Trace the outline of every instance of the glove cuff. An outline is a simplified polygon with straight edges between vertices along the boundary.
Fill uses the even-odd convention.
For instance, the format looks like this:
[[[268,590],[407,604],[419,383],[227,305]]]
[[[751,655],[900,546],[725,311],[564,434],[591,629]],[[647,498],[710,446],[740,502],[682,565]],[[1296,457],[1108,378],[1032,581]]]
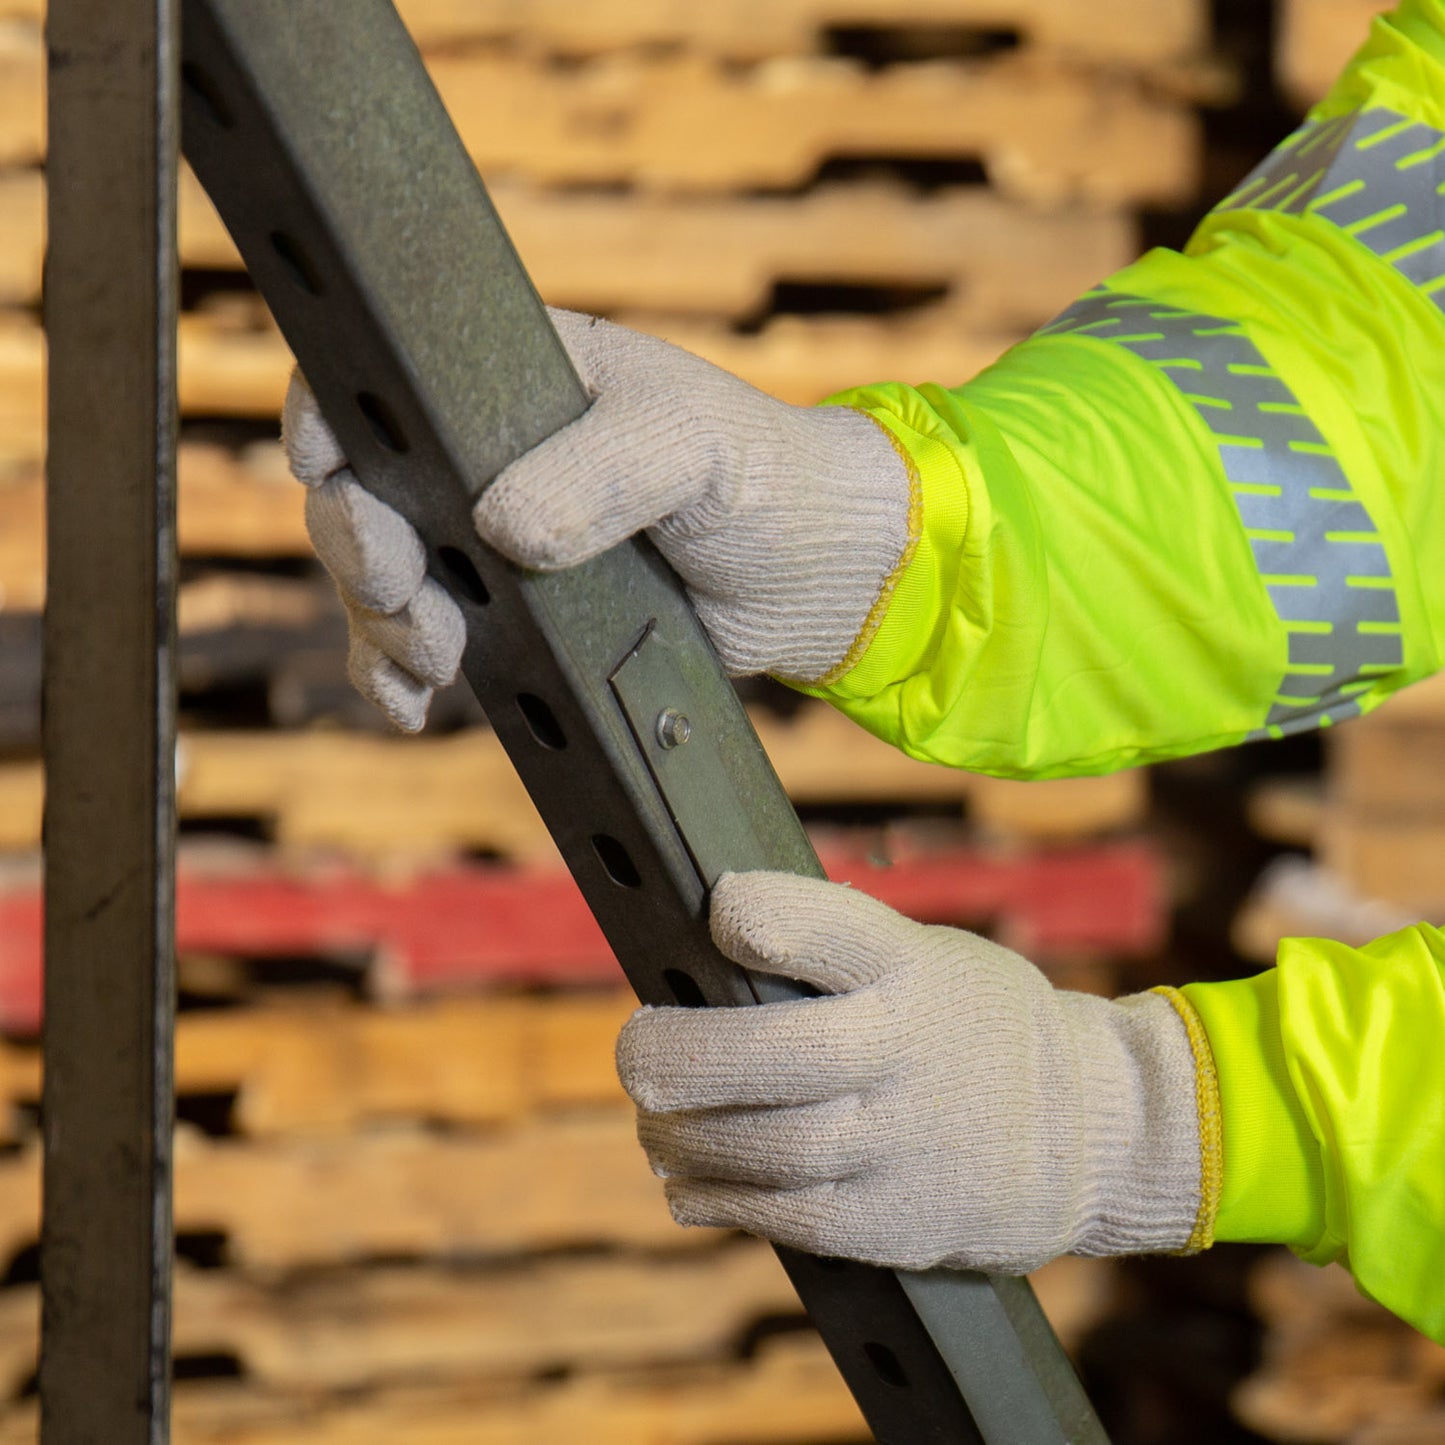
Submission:
[[[867,413],[843,406],[777,408],[754,431],[743,467],[744,485],[753,500],[747,509],[765,529],[766,552],[745,556],[736,537],[690,543],[693,570],[717,577],[713,587],[693,588],[694,604],[729,671],[735,675],[768,672],[792,684],[818,688],[850,671],[878,628],[897,580],[911,557],[919,526],[920,496],[916,472],[889,432]],[[779,471],[779,458],[794,458],[791,478]],[[744,607],[732,600],[739,593],[748,599]]]
[[[1202,1145],[1199,1075],[1195,1051],[1186,1024],[1168,998],[1153,993],[1130,996],[1112,1003],[1080,995],[1063,995],[1076,1028],[1084,1126],[1079,1227],[1069,1252],[1085,1256],[1188,1252],[1209,1242],[1198,1226],[1213,1212],[1206,1207],[1210,1181]]]

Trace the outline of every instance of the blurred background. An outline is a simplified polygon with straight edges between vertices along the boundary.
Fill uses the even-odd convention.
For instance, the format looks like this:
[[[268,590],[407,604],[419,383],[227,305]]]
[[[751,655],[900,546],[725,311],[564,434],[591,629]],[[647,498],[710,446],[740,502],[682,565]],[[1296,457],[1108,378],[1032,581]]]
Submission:
[[[610,1056],[630,995],[474,703],[453,689],[420,740],[394,737],[344,681],[344,619],[309,547],[275,436],[290,359],[205,198],[183,185],[180,1018],[175,1439],[200,1445],[554,1445],[854,1445],[868,1434],[767,1247],[743,1237],[674,1228],[642,1157]],[[400,6],[545,298],[665,335],[797,403],[873,379],[958,383],[1146,246],[1183,243],[1193,221],[1288,130],[1365,34],[1374,0],[597,0],[405,0]],[[1097,780],[1009,784],[909,762],[817,706],[769,684],[748,685],[755,720],[830,869],[918,917],[979,928],[1027,952],[1061,985],[1108,993],[1255,970],[1288,932],[1363,941],[1419,916],[1445,917],[1445,692],[1427,685],[1326,739],[1304,738]],[[1268,1441],[1411,1445],[1445,1441],[1445,1355],[1356,1295],[1347,1275],[1304,1267],[1280,1250],[1225,1248],[1191,1261],[1059,1261],[1035,1281],[1119,1445]],[[43,15],[40,0],[0,0],[0,1445],[35,1440],[39,1100],[42,506]]]

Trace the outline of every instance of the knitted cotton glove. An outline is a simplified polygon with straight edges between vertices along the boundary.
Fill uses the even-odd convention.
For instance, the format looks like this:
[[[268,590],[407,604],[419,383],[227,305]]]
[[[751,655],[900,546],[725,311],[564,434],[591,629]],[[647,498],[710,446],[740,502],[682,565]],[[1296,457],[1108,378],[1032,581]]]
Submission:
[[[713,891],[712,936],[727,956],[751,970],[803,980],[831,996],[725,1009],[644,1008],[625,1025],[618,1046],[619,1073],[639,1109],[639,1135],[679,1222],[741,1228],[808,1252],[909,1269],[945,1265],[1022,1274],[1063,1253],[1096,1255],[1182,1250],[1190,1243],[1201,1207],[1201,1156],[1193,1055],[1186,1029],[1167,998],[1150,993],[1115,1001],[1055,990],[1023,957],[967,932],[915,923],[842,886],[773,872],[726,875]]]
[[[913,506],[909,469],[883,429],[867,415],[840,407],[806,408],[783,404],[678,347],[585,315],[554,310],[549,314],[593,401],[586,414],[503,470],[476,505],[473,517],[482,539],[524,567],[548,569],[574,566],[645,528],[683,580],[726,669],[735,676],[765,672],[816,682],[847,663],[867,636],[910,543]],[[460,612],[433,582],[424,582],[424,553],[413,531],[397,514],[362,491],[299,373],[286,400],[284,437],[292,469],[310,488],[306,512],[313,543],[347,599],[351,620],[353,681],[407,730],[421,727],[432,691],[455,675],[463,643]]]

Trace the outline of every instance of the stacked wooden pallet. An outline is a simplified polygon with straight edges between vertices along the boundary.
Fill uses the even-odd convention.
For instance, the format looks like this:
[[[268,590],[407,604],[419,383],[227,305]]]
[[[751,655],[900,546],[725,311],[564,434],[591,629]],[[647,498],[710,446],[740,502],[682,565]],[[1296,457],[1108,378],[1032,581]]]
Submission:
[[[1131,255],[1135,208],[1188,201],[1197,181],[1196,124],[1186,91],[1201,72],[1203,0],[1114,1],[1100,19],[1055,0],[932,0],[927,5],[789,0],[765,8],[732,0],[703,22],[671,5],[568,7],[418,0],[404,8],[428,50],[433,73],[546,298],[640,320],[793,400],[811,401],[840,386],[887,377],[955,383]],[[28,308],[39,295],[43,200],[42,49],[36,7],[7,0],[0,39],[0,293],[11,304],[0,329],[0,455],[13,469],[32,464],[39,450],[41,338]],[[285,386],[287,354],[261,312],[226,288],[183,318],[182,409],[193,415],[272,416]],[[212,274],[236,267],[235,255],[203,196],[188,183],[182,205],[182,261]]]
[[[611,1065],[611,1039],[630,1005],[615,968],[491,735],[461,692],[443,697],[424,739],[387,737],[344,684],[342,615],[311,554],[274,432],[291,362],[208,203],[188,176],[182,189],[181,512],[181,975],[177,1439],[211,1445],[637,1442],[862,1440],[856,1412],[766,1248],[731,1236],[676,1231],[641,1157]],[[957,383],[1135,253],[1138,212],[1189,203],[1198,177],[1196,98],[1213,83],[1200,0],[772,0],[678,6],[670,0],[407,0],[401,7],[545,297],[669,336],[793,402],[878,378]],[[1145,807],[1141,776],[1022,786],[913,763],[821,709],[783,707],[763,690],[754,713],[785,782],[811,822],[829,869],[921,918],[987,928],[1037,957],[1062,984],[1108,990],[1118,961],[1158,950],[1167,900],[1158,848],[1132,837]],[[41,273],[44,195],[40,0],[0,0],[0,1035],[0,1262],[0,1441],[33,1439],[38,1062],[39,606],[43,598]],[[1099,1262],[1067,1261],[1040,1277],[1045,1303],[1070,1341],[1109,1308],[1112,1274]]]
[[[1303,108],[1323,95],[1352,53],[1366,40],[1372,19],[1390,8],[1388,0],[1284,0],[1280,22],[1278,48],[1276,54],[1276,75],[1289,100]]]
[[[1265,873],[1239,920],[1235,934],[1244,953],[1264,961],[1271,959],[1280,936],[1324,935],[1357,945],[1418,920],[1445,921],[1445,704],[1445,678],[1436,677],[1404,690],[1371,715],[1329,732],[1322,776],[1266,782],[1256,790],[1252,805],[1257,828],[1267,836],[1305,851],[1281,858]]]
[[[1445,1437],[1445,1349],[1426,1340],[1377,1305],[1360,1295],[1347,1274],[1336,1266],[1321,1270],[1283,1253],[1265,1258],[1253,1271],[1252,1300],[1269,1329],[1263,1366],[1235,1393],[1239,1418],[1270,1440],[1324,1445],[1438,1445]]]

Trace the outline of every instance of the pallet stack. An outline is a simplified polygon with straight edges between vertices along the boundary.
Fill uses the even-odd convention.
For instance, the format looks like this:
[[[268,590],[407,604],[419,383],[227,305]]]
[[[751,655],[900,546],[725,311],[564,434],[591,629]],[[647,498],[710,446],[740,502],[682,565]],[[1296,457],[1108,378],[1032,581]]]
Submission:
[[[1236,939],[1243,953],[1262,962],[1271,962],[1280,937],[1320,934],[1358,945],[1416,921],[1445,922],[1445,679],[1438,676],[1405,689],[1367,717],[1332,731],[1326,740],[1323,769],[1320,775],[1267,780],[1256,788],[1251,805],[1257,830],[1290,849],[1267,869],[1236,924]]]
[[[1361,1296],[1343,1270],[1333,1267],[1321,1270],[1282,1253],[1266,1260],[1255,1272],[1252,1284],[1254,1303],[1269,1328],[1263,1367],[1235,1393],[1238,1417],[1269,1440],[1315,1445],[1437,1445],[1445,1438],[1445,1349],[1421,1337],[1379,1306]]]
[[[1290,102],[1303,110],[1323,95],[1355,49],[1366,40],[1371,20],[1391,7],[1388,0],[1282,0],[1275,70],[1278,83]]]
[[[275,436],[290,360],[206,200],[188,177],[182,192],[180,952],[176,1439],[202,1445],[364,1445],[400,1437],[417,1445],[862,1441],[862,1423],[766,1247],[734,1236],[676,1230],[632,1137],[631,1113],[612,1074],[611,1040],[630,1006],[618,972],[474,704],[452,691],[420,740],[391,737],[344,683],[344,620],[311,554]],[[797,403],[870,379],[959,382],[1135,253],[1142,210],[1187,206],[1198,188],[1198,99],[1217,87],[1201,0],[787,0],[676,4],[405,0],[401,8],[545,298],[666,335]],[[1063,985],[1112,990],[1124,965],[1158,954],[1168,898],[1159,846],[1141,835],[1142,775],[1025,786],[914,764],[823,710],[764,686],[750,694],[761,732],[830,869],[920,918],[982,927],[1036,957]],[[0,1034],[0,1263],[0,1443],[33,1439],[39,986],[39,609],[43,592],[40,284],[44,195],[39,0],[0,0]],[[1113,1273],[1101,1262],[1063,1261],[1038,1280],[1046,1305],[1070,1343],[1111,1308]]]

